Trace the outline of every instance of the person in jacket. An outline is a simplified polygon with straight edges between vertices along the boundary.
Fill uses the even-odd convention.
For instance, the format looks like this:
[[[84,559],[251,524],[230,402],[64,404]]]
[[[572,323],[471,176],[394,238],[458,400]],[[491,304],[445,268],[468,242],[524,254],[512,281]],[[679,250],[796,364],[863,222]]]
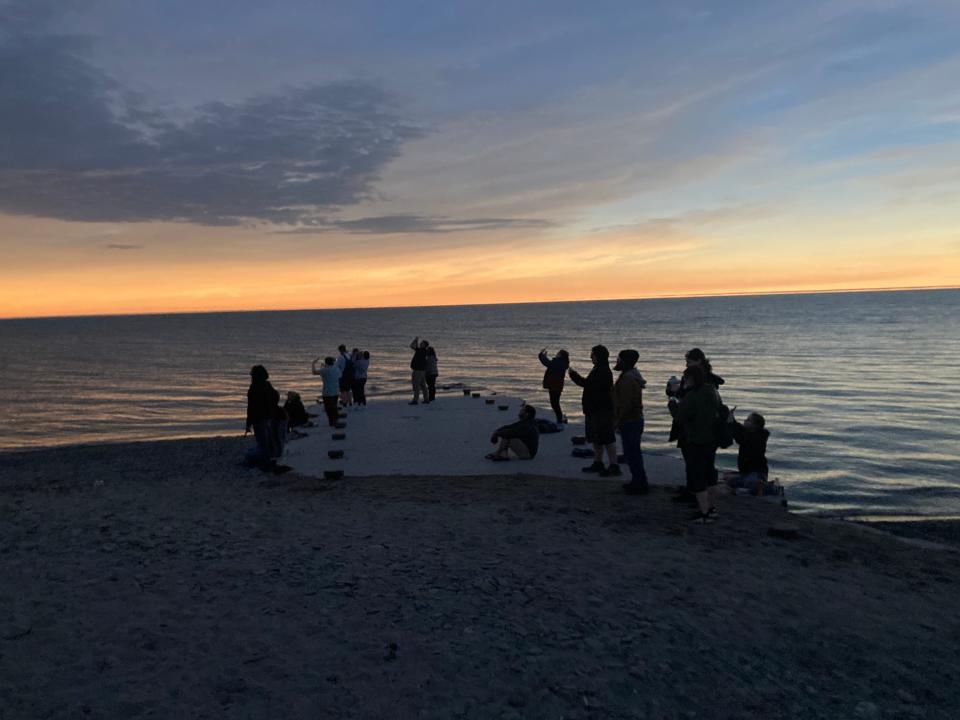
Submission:
[[[564,349],[560,349],[552,359],[547,357],[546,347],[539,352],[538,359],[545,368],[542,387],[548,391],[550,406],[556,416],[557,425],[562,425],[565,421],[560,403],[560,399],[563,389],[566,375],[569,364],[569,353]]]
[[[577,385],[583,388],[582,402],[587,440],[594,446],[594,463],[582,469],[585,473],[597,473],[604,477],[617,476],[622,474],[617,461],[613,398],[612,395],[613,379],[609,364],[609,351],[604,345],[597,345],[592,348],[590,357],[594,366],[586,378],[582,376],[572,368],[567,369],[570,379]],[[605,469],[603,462],[604,449],[607,453],[609,464]]]
[[[672,396],[667,404],[671,414],[680,424],[684,439],[684,456],[688,489],[695,495],[698,511],[692,520],[703,523],[712,522],[716,515],[716,495],[717,475],[715,464],[717,441],[715,428],[720,406],[720,398],[716,387],[706,382],[706,373],[703,367],[695,365],[687,368],[682,379],[684,392],[682,399]]]
[[[299,393],[292,391],[288,391],[284,402],[283,409],[287,416],[289,428],[293,428],[312,425],[310,417],[305,408]]]
[[[757,413],[751,413],[742,424],[737,421],[732,410],[728,416],[731,434],[738,445],[738,475],[728,481],[732,488],[745,488],[753,494],[761,494],[770,472],[766,455],[766,448],[770,433],[765,427],[765,418]]]
[[[352,355],[347,350],[345,345],[341,344],[338,348],[338,355],[336,359],[335,364],[340,373],[339,388],[339,396],[340,404],[345,407],[352,404],[352,385],[355,373],[355,369],[353,365]]]
[[[428,390],[428,396],[427,401],[432,402],[436,399],[436,384],[439,373],[438,368],[438,360],[435,349],[432,345],[426,348],[425,367],[425,380]]]
[[[367,383],[370,354],[367,350],[362,352],[358,349],[354,349],[352,357],[353,358],[354,378],[352,384],[352,394],[355,403],[362,406],[366,406],[365,384]]]
[[[644,425],[642,394],[646,382],[636,367],[640,354],[635,350],[629,349],[620,351],[614,370],[621,372],[614,385],[613,392],[615,428],[620,432],[624,455],[631,472],[631,481],[623,485],[624,491],[629,494],[642,494],[648,492],[649,488],[643,458],[641,442]]]
[[[251,382],[247,394],[247,402],[245,435],[253,431],[256,444],[254,448],[250,448],[245,455],[245,464],[251,467],[259,466],[263,469],[269,469],[271,456],[271,422],[275,417],[280,397],[278,392],[269,381],[269,373],[263,365],[254,365],[250,371]]]
[[[491,437],[491,443],[499,443],[498,450],[485,456],[487,459],[498,461],[510,460],[509,454],[511,450],[519,459],[528,460],[536,456],[539,445],[539,432],[536,422],[536,409],[529,405],[523,405],[519,412],[519,418],[517,422],[497,428]]]
[[[429,342],[425,340],[420,340],[419,335],[410,343],[410,348],[414,350],[414,354],[410,362],[410,368],[412,373],[411,378],[414,396],[409,405],[417,405],[422,392],[424,403],[429,403],[429,389],[426,383],[426,351],[429,346]]]
[[[694,347],[685,354],[685,368],[700,367],[705,371],[705,383],[719,389],[725,382],[723,378],[713,373],[711,363],[700,348]],[[675,442],[686,462],[686,444],[681,423],[674,419],[671,426],[669,437],[669,442]],[[683,383],[674,376],[667,382],[666,393],[668,400],[672,397],[682,400],[687,391]],[[676,502],[696,502],[688,483],[673,499]]]
[[[316,357],[312,363],[312,374],[321,376],[323,384],[321,397],[328,422],[331,427],[335,426],[339,415],[338,404],[340,393],[340,384],[341,374],[334,357],[325,357],[323,367],[318,370],[317,365],[320,358]]]

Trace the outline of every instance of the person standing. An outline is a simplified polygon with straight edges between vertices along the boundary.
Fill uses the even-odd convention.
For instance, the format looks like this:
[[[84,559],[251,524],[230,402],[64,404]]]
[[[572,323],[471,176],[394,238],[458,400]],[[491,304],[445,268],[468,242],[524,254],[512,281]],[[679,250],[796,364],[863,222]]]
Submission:
[[[322,393],[322,400],[325,412],[330,426],[334,427],[338,419],[338,403],[340,392],[340,385],[341,375],[340,370],[337,366],[333,357],[326,357],[322,368],[318,370],[317,365],[320,358],[318,357],[313,360],[312,367],[312,374],[321,376],[323,382]]]
[[[649,487],[643,459],[641,440],[644,427],[642,395],[646,382],[636,367],[640,354],[635,350],[629,349],[620,351],[614,370],[621,372],[613,388],[615,427],[620,433],[625,458],[631,472],[631,481],[622,486],[626,494],[643,494],[649,491]]]
[[[699,367],[704,370],[705,383],[717,389],[725,383],[723,378],[713,373],[711,363],[700,348],[696,347],[689,350],[685,355],[685,368]],[[687,449],[687,444],[682,424],[678,420],[673,419],[669,436],[669,442],[676,442],[686,463]],[[666,397],[682,400],[687,391],[683,383],[674,376],[668,382],[666,388]],[[694,493],[690,488],[690,482],[688,477],[685,487],[672,499],[676,502],[695,503]]]
[[[365,386],[367,382],[370,355],[368,351],[361,352],[354,348],[353,355],[354,378],[352,385],[352,393],[354,401],[359,405],[366,406]]]
[[[429,389],[426,383],[426,352],[429,345],[428,341],[422,340],[418,336],[410,343],[410,348],[414,350],[414,354],[410,362],[411,376],[413,391],[413,400],[408,404],[413,405],[418,405],[421,391],[423,395],[424,403],[429,403]]]
[[[688,488],[694,494],[699,510],[691,519],[696,522],[705,523],[713,522],[717,513],[715,502],[716,498],[717,475],[715,464],[717,445],[716,424],[721,402],[716,387],[706,382],[706,371],[700,365],[692,365],[684,372],[682,384],[685,391],[682,400],[673,395],[667,404],[672,416],[681,424],[685,443],[684,456]]]
[[[557,424],[561,425],[565,422],[560,403],[560,397],[563,390],[566,373],[569,366],[569,353],[564,349],[560,349],[552,359],[548,358],[546,348],[540,351],[538,358],[545,368],[542,386],[548,391],[551,408],[555,414]]]
[[[438,360],[434,346],[429,346],[426,351],[425,366],[425,379],[429,394],[428,401],[433,402],[436,397],[436,384],[439,373],[438,370]]]
[[[590,357],[594,366],[585,379],[572,368],[567,369],[570,379],[577,385],[583,388],[582,407],[585,418],[586,435],[588,442],[592,443],[594,450],[594,463],[583,468],[583,472],[599,474],[604,477],[618,476],[622,474],[617,462],[613,399],[612,395],[613,383],[612,373],[609,366],[609,351],[604,345],[597,345],[592,348]],[[603,451],[607,452],[609,464],[605,469],[603,462]]]
[[[269,374],[264,365],[254,365],[250,371],[251,382],[247,394],[245,434],[253,430],[256,446],[248,450],[245,456],[245,464],[269,470],[271,455],[270,423],[277,414],[280,395],[268,380]]]
[[[338,356],[335,363],[340,372],[339,389],[339,397],[341,405],[345,407],[352,404],[352,385],[355,369],[354,371],[352,356],[348,353],[345,345],[341,344],[338,348]]]

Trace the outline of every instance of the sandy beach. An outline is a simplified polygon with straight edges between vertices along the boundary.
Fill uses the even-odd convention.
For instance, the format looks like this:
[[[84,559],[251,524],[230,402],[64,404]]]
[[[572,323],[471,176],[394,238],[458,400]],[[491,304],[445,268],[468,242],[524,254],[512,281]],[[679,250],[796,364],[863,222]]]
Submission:
[[[960,553],[911,543],[852,524],[789,516],[779,505],[746,497],[723,498],[718,523],[691,527],[664,487],[644,497],[624,497],[614,481],[536,477],[368,477],[328,482],[293,473],[277,477],[235,465],[246,443],[236,438],[63,448],[0,455],[0,719],[19,718],[950,718],[958,706]],[[786,519],[801,530],[798,540],[769,538],[767,528]]]

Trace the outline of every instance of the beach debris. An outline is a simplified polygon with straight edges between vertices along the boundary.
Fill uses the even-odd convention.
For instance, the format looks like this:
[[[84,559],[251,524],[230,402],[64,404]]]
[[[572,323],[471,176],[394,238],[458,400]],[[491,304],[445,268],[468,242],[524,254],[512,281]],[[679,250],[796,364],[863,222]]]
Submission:
[[[479,392],[472,392],[471,395],[474,398],[479,398],[481,397],[481,393]]]
[[[467,388],[465,388],[462,390],[463,396],[467,397],[470,396],[471,392],[471,390]]]
[[[344,429],[347,427],[347,423],[339,421],[335,423],[334,427],[337,429]]]
[[[505,411],[509,409],[509,406],[507,405],[498,405],[498,410],[503,411]]]
[[[784,539],[798,539],[800,536],[800,528],[795,524],[784,522],[775,523],[768,528],[767,535],[773,537]]]
[[[390,642],[387,646],[387,652],[383,659],[387,662],[396,661],[397,655],[398,646],[396,642]]]
[[[332,439],[337,441],[346,439],[346,435],[345,433],[337,432],[338,433],[333,433],[331,437]]]
[[[573,436],[570,438],[572,445],[582,445],[586,444],[586,436]]]
[[[344,474],[343,470],[336,469],[334,470],[327,470],[323,471],[323,475],[324,479],[331,480],[338,479],[342,478]]]
[[[344,456],[344,450],[330,450],[326,453],[328,454],[328,458],[333,459],[342,459]]]
[[[486,400],[485,398],[485,403],[488,405],[493,405],[495,402],[495,398],[487,398]]]

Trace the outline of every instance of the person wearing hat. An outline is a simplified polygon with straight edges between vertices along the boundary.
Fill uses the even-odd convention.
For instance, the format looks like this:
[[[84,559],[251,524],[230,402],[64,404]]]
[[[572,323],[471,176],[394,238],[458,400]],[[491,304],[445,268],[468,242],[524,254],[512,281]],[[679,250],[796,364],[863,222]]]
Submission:
[[[625,459],[631,471],[631,481],[623,485],[624,491],[629,494],[645,494],[649,489],[642,453],[641,440],[644,427],[642,392],[646,382],[636,367],[640,355],[636,350],[628,349],[620,351],[614,370],[621,372],[613,387],[615,428],[620,432]]]

